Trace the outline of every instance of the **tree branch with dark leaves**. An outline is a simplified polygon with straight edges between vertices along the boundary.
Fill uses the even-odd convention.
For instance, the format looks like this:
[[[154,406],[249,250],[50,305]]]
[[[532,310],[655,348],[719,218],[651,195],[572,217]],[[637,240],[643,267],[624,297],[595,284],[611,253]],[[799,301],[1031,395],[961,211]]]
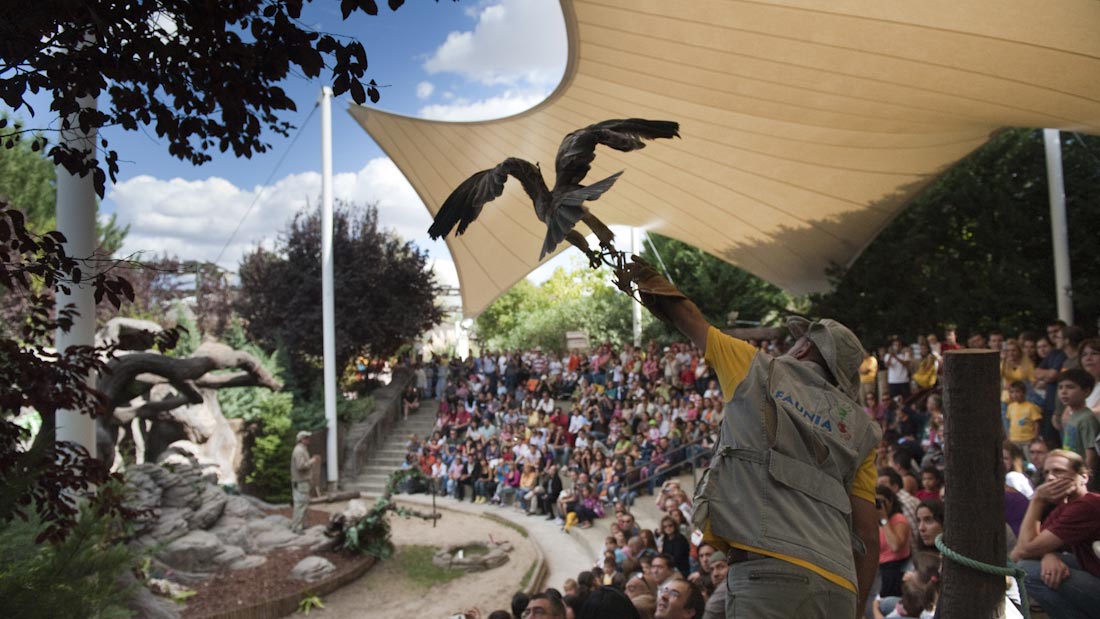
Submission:
[[[293,72],[315,79],[330,66],[334,95],[349,93],[357,104],[379,101],[378,83],[366,78],[367,56],[363,43],[353,39],[315,32],[301,22],[302,9],[310,0],[242,0],[235,2],[133,2],[121,0],[91,0],[75,3],[59,0],[44,0],[0,8],[0,99],[16,111],[27,105],[26,94],[45,90],[53,95],[52,111],[66,129],[71,116],[79,114],[78,126],[86,133],[115,123],[130,131],[147,126],[168,143],[169,154],[198,166],[210,160],[214,149],[247,158],[270,147],[263,137],[264,130],[286,135],[294,127],[282,117],[296,106],[278,84]],[[119,170],[117,153],[101,138],[104,155],[97,161],[63,144],[55,144],[47,151],[53,162],[76,174],[92,173],[98,194],[102,197],[108,176],[113,182]],[[374,0],[340,0],[344,20],[357,11],[376,16],[379,8]],[[106,110],[81,110],[79,101],[85,96],[98,97],[106,90]],[[167,19],[175,22],[173,34],[158,24]],[[389,0],[390,10],[397,10],[404,2]],[[0,134],[0,142],[12,136]]]

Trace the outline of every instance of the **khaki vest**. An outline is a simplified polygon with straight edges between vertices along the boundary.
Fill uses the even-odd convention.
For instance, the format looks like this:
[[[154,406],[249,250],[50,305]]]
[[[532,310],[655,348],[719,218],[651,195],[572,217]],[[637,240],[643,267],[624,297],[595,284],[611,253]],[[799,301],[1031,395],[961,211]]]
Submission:
[[[739,384],[725,409],[716,453],[696,492],[694,521],[697,527],[735,544],[742,544],[800,559],[855,583],[857,579],[853,557],[853,545],[863,552],[862,544],[852,535],[850,493],[855,472],[880,440],[880,430],[858,404],[832,385],[810,364],[788,357],[772,358],[760,352],[753,360],[746,378]]]

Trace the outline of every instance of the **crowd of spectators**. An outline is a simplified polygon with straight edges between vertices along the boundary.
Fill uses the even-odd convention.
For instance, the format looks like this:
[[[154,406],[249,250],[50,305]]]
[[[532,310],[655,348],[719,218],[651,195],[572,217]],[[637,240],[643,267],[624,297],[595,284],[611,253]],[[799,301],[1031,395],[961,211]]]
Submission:
[[[439,398],[439,415],[431,437],[409,437],[407,467],[417,467],[434,481],[434,491],[461,500],[492,504],[557,521],[565,531],[610,521],[602,556],[591,570],[512,609],[514,617],[724,617],[725,573],[730,561],[722,551],[701,543],[701,533],[692,527],[692,499],[673,477],[689,464],[704,467],[716,440],[725,400],[702,352],[683,342],[660,348],[651,342],[647,348],[601,346],[591,354],[554,355],[537,349],[444,362],[438,359],[416,367],[416,388],[405,399]],[[1007,552],[1029,570],[1028,591],[1051,617],[1093,617],[1100,610],[1100,495],[1091,492],[1100,480],[1100,339],[1086,339],[1082,330],[1054,321],[1041,333],[1024,332],[1009,338],[999,331],[971,335],[966,346],[1001,351]],[[910,346],[896,338],[880,349],[867,352],[860,374],[866,413],[880,424],[884,437],[875,459],[880,473],[876,491],[880,520],[880,568],[867,617],[931,617],[936,608],[941,562],[933,540],[943,531],[944,497],[951,484],[944,477],[944,414],[940,392],[943,353],[961,347],[952,328],[941,339],[931,334]],[[639,500],[655,500],[661,521],[638,524],[631,508]],[[1013,582],[1006,582],[1007,616],[1019,616],[1020,595]],[[783,353],[782,341],[753,342],[771,354]],[[1061,525],[1048,527],[1043,519],[1053,509]],[[1064,480],[1076,475],[1081,488],[1068,490]],[[1059,492],[1038,490],[1055,480]]]

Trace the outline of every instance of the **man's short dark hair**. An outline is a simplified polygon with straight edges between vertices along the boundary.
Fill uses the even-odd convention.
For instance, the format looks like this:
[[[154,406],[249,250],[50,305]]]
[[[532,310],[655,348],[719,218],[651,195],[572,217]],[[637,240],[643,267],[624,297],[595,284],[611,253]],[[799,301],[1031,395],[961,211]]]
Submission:
[[[1085,331],[1080,327],[1075,325],[1071,325],[1069,326],[1063,327],[1063,337],[1069,344],[1075,348],[1079,347],[1082,341],[1086,339]]]
[[[1073,382],[1086,392],[1091,392],[1095,384],[1095,379],[1085,370],[1078,368],[1073,368],[1063,372],[1058,378],[1059,383],[1067,381]]]
[[[675,560],[672,556],[666,553],[657,553],[653,558],[653,560],[661,559],[665,562],[667,567],[674,570],[676,565]]]
[[[552,616],[565,618],[565,604],[561,595],[557,590],[548,590],[529,596],[528,605],[532,601],[543,599],[547,600],[550,604]],[[522,614],[522,609],[519,614],[514,615],[518,617]],[[525,604],[524,610],[527,608]]]
[[[921,475],[928,474],[933,476],[937,481],[938,485],[943,485],[945,481],[944,474],[940,469],[933,465],[928,465],[921,468]]]
[[[684,605],[684,608],[694,611],[694,619],[702,619],[705,609],[706,602],[701,588],[695,583],[684,578],[679,578],[676,582],[684,582],[688,588],[688,595]]]
[[[511,603],[512,616],[519,618],[529,603],[530,597],[527,593],[521,591],[513,595]]]
[[[887,477],[890,486],[897,488],[903,488],[903,480],[900,474],[892,468],[886,467],[882,467],[878,469],[878,477]]]

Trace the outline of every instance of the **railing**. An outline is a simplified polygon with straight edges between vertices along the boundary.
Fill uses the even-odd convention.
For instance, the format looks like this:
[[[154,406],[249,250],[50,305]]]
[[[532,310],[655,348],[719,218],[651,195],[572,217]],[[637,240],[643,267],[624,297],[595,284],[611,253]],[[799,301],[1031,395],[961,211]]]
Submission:
[[[695,441],[687,442],[667,451],[662,454],[667,460],[678,460],[661,470],[662,474],[672,473],[690,466],[693,483],[693,491],[698,481],[698,469],[697,464],[700,459],[713,457],[713,449],[708,449],[697,454],[680,459],[674,457],[680,453],[685,452],[691,447],[702,447],[702,438]],[[641,478],[636,482],[619,487],[621,492],[628,492],[649,483],[649,477]],[[635,473],[639,473],[650,466],[650,462],[627,470],[624,476],[627,480]]]

